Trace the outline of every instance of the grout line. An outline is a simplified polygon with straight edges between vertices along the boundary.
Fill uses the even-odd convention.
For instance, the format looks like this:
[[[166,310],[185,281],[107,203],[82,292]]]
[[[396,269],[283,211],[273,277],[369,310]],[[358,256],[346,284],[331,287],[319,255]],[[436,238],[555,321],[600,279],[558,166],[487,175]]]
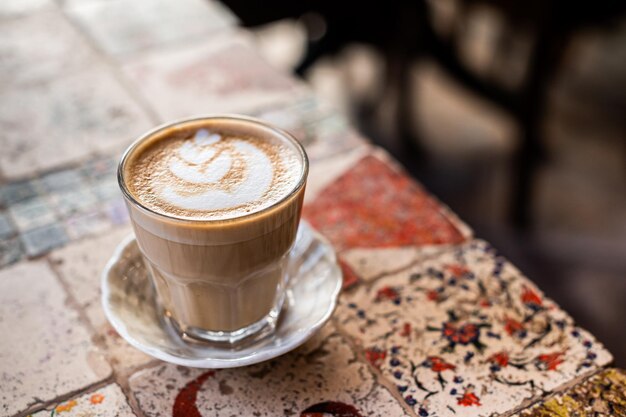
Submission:
[[[120,62],[100,48],[98,44],[84,29],[81,25],[77,23],[65,12],[64,8],[59,5],[57,0],[57,7],[59,8],[61,17],[83,38],[97,56],[104,66],[108,68],[113,76],[123,89],[144,112],[153,125],[162,123],[162,119],[149,103],[147,99],[141,93],[137,85],[125,76],[121,68]]]
[[[389,391],[391,395],[407,413],[410,416],[418,417],[413,409],[408,405],[404,399],[398,392],[394,384],[385,377],[379,369],[375,367],[366,359],[362,347],[355,342],[354,338],[348,334],[338,322],[336,318],[332,316],[331,321],[338,334],[344,338],[359,361],[363,362],[366,366],[372,372],[375,377],[375,381]]]
[[[66,295],[65,305],[68,306],[78,314],[80,323],[85,326],[91,335],[91,342],[95,344],[98,347],[102,347],[93,340],[95,335],[97,334],[96,329],[88,319],[84,310],[80,304],[72,294],[73,293],[69,290],[70,286],[65,280],[59,269],[59,264],[53,261],[50,257],[51,252],[39,258],[46,261]]]
[[[437,257],[441,256],[444,251],[464,246],[474,239],[470,239],[470,240],[456,244],[429,245],[427,249],[432,249],[433,253],[419,253],[425,251],[424,247],[415,246],[416,252],[413,259],[409,263],[397,268],[384,271],[366,280],[361,278],[357,283],[344,291],[351,291],[355,288],[359,288],[360,287],[369,290],[374,286],[376,282],[386,277],[401,273],[417,266],[421,263],[432,260]],[[342,254],[351,250],[352,249],[347,249],[338,254],[340,258]],[[357,276],[359,275],[355,272],[354,272]],[[350,265],[346,262],[349,267]]]
[[[46,410],[47,407],[53,406],[78,396],[88,394],[113,383],[113,377],[111,374],[109,377],[89,385],[54,398],[54,399],[29,406],[28,408],[14,415],[13,417],[23,417],[30,416],[32,413]]]
[[[99,349],[98,353],[102,354],[104,361],[108,364],[111,369],[111,373],[106,379],[107,383],[116,383],[121,389],[126,398],[129,405],[137,417],[145,417],[131,391],[129,385],[129,377],[142,370],[158,366],[162,362],[154,359],[146,363],[120,371],[115,368],[111,363],[107,354],[109,351],[103,341],[99,334],[89,320],[80,304],[72,295],[69,289],[69,284],[64,280],[63,275],[59,270],[58,264],[51,260],[48,253],[45,257],[47,262],[66,294],[66,304],[78,313],[80,322],[87,327],[91,335],[91,343]],[[81,390],[68,394],[52,402],[52,403],[68,399],[78,394]],[[28,413],[24,413],[14,417],[20,417],[28,415]],[[82,388],[86,393],[91,388]],[[31,412],[36,410],[30,410]]]
[[[502,417],[509,417],[543,403],[559,395],[565,394],[567,390],[574,387],[585,383],[595,376],[608,369],[608,366],[604,366],[594,370],[588,372],[588,373],[568,381],[551,391],[538,396],[536,399],[532,400],[528,399],[523,401],[520,405],[502,414]]]
[[[153,359],[147,363],[130,368],[120,372],[114,371],[115,380],[125,396],[130,407],[137,417],[147,417],[140,406],[138,401],[130,387],[130,377],[137,373],[146,369],[154,368],[162,364],[163,362],[157,359]]]

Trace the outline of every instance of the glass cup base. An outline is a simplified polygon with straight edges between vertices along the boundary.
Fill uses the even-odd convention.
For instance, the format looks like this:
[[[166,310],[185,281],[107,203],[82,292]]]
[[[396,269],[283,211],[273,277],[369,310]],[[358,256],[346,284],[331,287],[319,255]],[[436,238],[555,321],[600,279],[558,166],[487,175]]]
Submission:
[[[214,331],[202,329],[191,326],[182,326],[172,315],[165,311],[164,317],[171,325],[181,338],[187,342],[209,344],[219,347],[234,349],[241,348],[270,336],[274,333],[283,305],[284,299],[281,299],[269,313],[264,317],[256,322],[245,327],[234,331]]]

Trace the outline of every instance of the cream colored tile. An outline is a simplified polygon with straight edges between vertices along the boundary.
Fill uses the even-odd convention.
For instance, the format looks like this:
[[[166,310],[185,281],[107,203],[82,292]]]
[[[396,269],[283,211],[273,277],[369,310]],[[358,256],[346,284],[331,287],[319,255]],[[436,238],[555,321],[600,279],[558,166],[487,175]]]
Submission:
[[[18,264],[19,265],[0,271],[0,332],[4,335],[0,342],[0,384],[2,388],[0,396],[0,410],[3,415],[13,415],[43,401],[50,401],[57,397],[85,387],[109,376],[112,370],[99,351],[92,345],[90,335],[80,322],[77,313],[66,305],[66,295],[48,265],[43,261]]]

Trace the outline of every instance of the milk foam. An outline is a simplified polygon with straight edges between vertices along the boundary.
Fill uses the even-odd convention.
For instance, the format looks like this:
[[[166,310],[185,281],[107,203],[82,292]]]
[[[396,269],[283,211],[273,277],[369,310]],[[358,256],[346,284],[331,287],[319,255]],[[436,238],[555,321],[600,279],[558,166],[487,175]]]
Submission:
[[[241,215],[257,211],[278,201],[295,187],[302,167],[294,151],[281,144],[259,139],[222,135],[200,128],[192,138],[165,139],[150,148],[137,157],[133,168],[131,189],[141,202],[158,211],[185,217],[215,219]]]

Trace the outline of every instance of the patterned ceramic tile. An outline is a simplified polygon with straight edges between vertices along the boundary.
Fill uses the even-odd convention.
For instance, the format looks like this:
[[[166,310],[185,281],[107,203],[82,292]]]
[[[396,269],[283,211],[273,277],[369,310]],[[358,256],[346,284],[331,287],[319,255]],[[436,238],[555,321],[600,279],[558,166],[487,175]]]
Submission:
[[[344,263],[362,280],[366,282],[374,280],[384,275],[391,273],[400,271],[415,263],[423,261],[432,257],[448,249],[451,245],[425,245],[418,247],[414,246],[390,248],[368,249],[350,249],[343,252],[341,256]]]
[[[104,209],[104,211],[108,218],[111,223],[115,225],[123,225],[129,223],[129,218],[127,209],[124,201],[122,198],[118,198],[107,203]]]
[[[617,369],[608,369],[569,389],[564,393],[548,398],[537,405],[518,414],[519,417],[626,417],[626,371]]]
[[[39,227],[52,224],[58,219],[51,206],[42,198],[34,198],[29,200],[18,203],[12,206],[8,210],[15,224],[20,232],[24,232]]]
[[[416,247],[425,245],[458,243],[467,239],[469,235],[468,229],[454,218],[450,217],[443,206],[430,196],[423,189],[400,170],[386,162],[386,157],[378,152],[364,157],[336,180],[322,190],[314,189],[313,202],[308,196],[303,215],[316,228],[329,238],[340,253],[344,272],[344,286],[366,277],[356,273],[355,265],[365,262],[373,254],[372,260],[377,260],[380,271],[368,274],[368,278],[389,270],[397,270],[414,262],[417,255]],[[378,250],[385,249],[386,254]]]
[[[0,4],[0,18],[5,18],[21,16],[45,9],[51,9],[53,5],[53,0],[3,0]]]
[[[0,187],[0,205],[9,207],[5,210],[0,210],[0,239],[10,239],[0,244],[0,267],[21,259],[27,253],[31,257],[39,256],[72,240],[103,233],[115,226],[128,224],[128,215],[117,182],[115,174],[117,159],[108,157],[91,160],[81,165],[60,171],[50,172],[30,180],[6,184]]]
[[[21,237],[22,242],[26,255],[30,257],[36,257],[44,254],[53,249],[63,245],[68,241],[68,237],[61,224],[52,224],[27,231],[22,234]]]
[[[545,298],[535,286],[484,242],[472,241],[459,246],[452,246],[404,271],[378,279],[368,286],[362,286],[344,294],[336,315],[341,326],[364,349],[367,359],[396,385],[398,391],[419,415],[440,416],[455,414],[466,416],[486,416],[516,409],[597,369],[611,360],[611,356],[590,334],[574,325],[571,318],[552,301]]]
[[[442,212],[440,204],[429,195],[409,177],[376,156],[371,155],[364,158],[337,180],[319,193],[314,202],[305,207],[305,216],[311,224],[327,236],[340,251],[352,248],[384,248],[430,244],[446,244],[462,242],[466,238]]]
[[[21,85],[34,82],[46,81],[65,73],[74,72],[79,69],[87,67],[96,60],[95,55],[80,33],[70,25],[58,11],[44,12],[23,18],[4,21],[0,21],[0,31],[2,35],[0,39],[0,78],[3,86]]]
[[[275,70],[259,57],[247,40],[239,36],[222,36],[211,37],[209,41],[192,44],[181,48],[147,54],[134,60],[125,67],[125,71],[140,87],[146,98],[155,108],[165,121],[188,116],[212,113],[251,112],[258,108],[296,99],[300,94],[304,94],[305,88],[293,79]]]
[[[15,228],[12,223],[7,214],[3,212],[0,212],[0,239],[4,239],[9,237],[13,235],[15,232]]]
[[[281,105],[273,109],[266,109],[253,114],[254,116],[267,121],[292,133],[305,147],[310,160],[314,161],[337,155],[361,146],[365,140],[351,128],[346,117],[336,109],[324,102],[311,96],[303,98],[293,103]]]
[[[63,223],[69,239],[74,240],[87,236],[94,236],[109,230],[112,225],[105,215],[105,214],[99,211],[91,211],[93,212],[80,213],[67,218]]]
[[[0,206],[7,206],[35,197],[37,194],[37,190],[32,181],[21,181],[19,182],[14,182],[0,186]]]
[[[83,175],[87,178],[94,180],[116,178],[117,166],[120,156],[99,158],[86,161],[83,165],[82,170]]]
[[[46,263],[40,261],[20,264],[0,271],[0,331],[4,336],[0,340],[0,412],[4,415],[12,415],[38,403],[52,400],[58,396],[80,389],[107,377],[112,370],[92,346],[89,334],[80,324],[77,314],[65,304],[66,295]]]
[[[330,157],[320,160],[310,160],[310,165],[305,194],[305,204],[312,203],[323,190],[330,184],[345,173],[367,154],[371,149],[369,145],[363,143],[356,146],[353,150],[344,152],[336,156]]]
[[[21,259],[24,255],[24,251],[21,244],[19,237],[14,237],[12,238],[4,238],[0,239],[0,268],[1,268],[16,262]]]
[[[79,169],[70,169],[66,170],[57,171],[45,174],[38,180],[39,184],[42,189],[49,192],[60,191],[66,191],[73,190],[80,187],[84,184],[83,177]]]
[[[135,374],[130,381],[131,388],[143,413],[149,417],[164,416],[230,416],[234,415],[261,416],[292,415],[309,417],[327,415],[352,417],[365,416],[407,416],[398,402],[387,389],[378,384],[374,376],[364,363],[359,361],[352,350],[339,335],[333,334],[325,339],[317,349],[309,351],[305,347],[277,359],[257,365],[236,369],[208,371],[168,365],[164,365]]]
[[[51,415],[59,415],[65,417],[135,417],[124,395],[119,386],[115,384],[112,384],[88,393],[57,404],[49,410],[45,410],[32,414],[32,417],[50,417]]]
[[[48,198],[49,203],[60,218],[64,218],[77,213],[83,213],[92,209],[97,205],[98,201],[96,195],[91,191],[91,187],[87,186],[83,186],[78,188],[69,187],[65,190],[52,193]]]
[[[106,264],[112,255],[116,247],[131,231],[128,227],[114,229],[104,236],[71,244],[50,254],[51,261],[74,299],[85,312],[88,320],[96,332],[96,340],[106,347],[106,352],[110,363],[117,369],[126,369],[146,363],[151,359],[129,345],[112,329],[108,323],[102,310],[100,299],[100,285],[102,272]]]
[[[0,91],[0,103],[12,103],[0,112],[0,145],[4,151],[0,155],[0,171],[5,177],[14,178],[25,176],[79,160],[95,152],[103,152],[121,149],[152,124],[110,73],[98,67],[94,67],[87,72],[56,79],[50,83],[10,90]]]
[[[115,175],[107,175],[93,182],[91,186],[92,190],[100,201],[109,201],[113,199],[121,197],[122,195]]]
[[[223,6],[217,2],[198,0],[179,0],[175,2],[167,0],[134,0],[130,2],[123,0],[96,1],[78,3],[66,8],[67,13],[90,35],[105,52],[113,55],[135,53],[145,48],[162,47],[168,44],[208,36],[215,31],[227,29],[235,24],[235,17],[225,10]]]

